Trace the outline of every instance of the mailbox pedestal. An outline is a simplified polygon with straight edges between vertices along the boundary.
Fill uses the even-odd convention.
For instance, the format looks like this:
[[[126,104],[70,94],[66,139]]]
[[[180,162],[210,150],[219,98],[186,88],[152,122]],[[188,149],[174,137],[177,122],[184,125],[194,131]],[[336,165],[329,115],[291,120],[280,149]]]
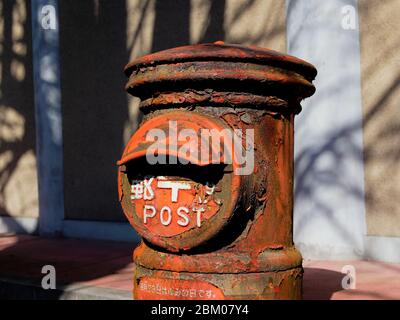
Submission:
[[[128,144],[119,163],[118,182],[119,198],[125,214],[132,225],[144,239],[134,252],[135,270],[134,299],[300,299],[302,287],[302,257],[293,245],[292,232],[293,190],[293,135],[294,116],[301,111],[300,101],[315,92],[312,82],[317,72],[312,65],[302,60],[265,49],[218,43],[175,48],[146,56],[133,61],[127,65],[125,72],[129,79],[126,89],[130,94],[142,98],[140,107],[144,114],[144,120]]]

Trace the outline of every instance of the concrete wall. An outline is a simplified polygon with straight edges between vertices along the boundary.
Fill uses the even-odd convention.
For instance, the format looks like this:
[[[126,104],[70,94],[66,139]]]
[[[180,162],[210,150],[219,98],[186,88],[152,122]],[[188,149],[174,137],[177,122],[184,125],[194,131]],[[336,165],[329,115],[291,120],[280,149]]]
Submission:
[[[219,0],[215,1],[203,0],[126,0],[101,1],[83,0],[78,5],[73,1],[60,1],[60,23],[62,102],[63,106],[65,215],[67,219],[125,221],[117,199],[116,178],[116,162],[122,153],[124,146],[134,131],[140,118],[137,106],[139,101],[126,95],[123,89],[126,80],[122,72],[126,63],[132,58],[160,50],[187,44],[223,40],[233,43],[253,44],[285,51],[285,0]]]
[[[178,46],[189,44],[213,42],[218,40],[222,40],[230,43],[258,45],[280,51],[286,51],[286,27],[285,0],[152,0],[147,1],[133,0],[127,0],[127,47],[131,59],[153,52]],[[136,128],[140,115],[137,108],[139,101],[135,98],[128,96],[129,120],[125,122],[124,143],[126,143]]]
[[[127,32],[127,21],[125,1],[96,1],[85,0],[77,2],[73,1],[60,1],[60,47],[61,69],[61,87],[63,118],[64,156],[64,177],[65,219],[123,221],[124,217],[118,201],[116,186],[116,162],[123,149],[123,126],[128,116],[127,99],[123,90],[125,79],[122,70],[129,58],[126,46]]]
[[[360,18],[362,89],[363,113],[364,145],[366,204],[366,214],[368,235],[377,236],[400,237],[400,132],[400,44],[400,1],[390,0],[384,2],[375,0],[359,0]]]

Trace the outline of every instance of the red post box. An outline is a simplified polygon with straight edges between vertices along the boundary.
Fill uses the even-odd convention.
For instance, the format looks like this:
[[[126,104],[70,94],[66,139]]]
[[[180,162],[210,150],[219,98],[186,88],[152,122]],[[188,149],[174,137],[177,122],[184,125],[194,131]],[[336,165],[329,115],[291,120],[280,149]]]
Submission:
[[[143,240],[134,252],[135,270],[134,299],[301,299],[302,276],[303,272],[301,255],[294,247],[292,236],[293,192],[293,136],[294,116],[301,111],[300,101],[315,92],[312,82],[317,72],[312,65],[302,60],[267,49],[219,43],[180,47],[152,54],[135,60],[127,65],[125,72],[129,79],[126,89],[131,94],[141,98],[140,108],[144,114],[144,120],[129,142],[119,163],[118,188],[120,201],[126,216]]]

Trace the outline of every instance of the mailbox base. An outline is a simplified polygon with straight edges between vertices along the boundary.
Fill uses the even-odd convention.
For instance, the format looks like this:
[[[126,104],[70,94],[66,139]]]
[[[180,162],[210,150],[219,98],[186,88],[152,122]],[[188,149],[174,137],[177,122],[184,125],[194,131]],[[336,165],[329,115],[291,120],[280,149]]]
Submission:
[[[299,267],[283,271],[272,272],[219,274],[211,273],[190,273],[155,270],[145,268],[140,266],[136,266],[134,281],[134,289],[133,293],[134,299],[141,300],[231,300],[235,299],[262,300],[300,300],[302,296],[302,286],[303,268]]]

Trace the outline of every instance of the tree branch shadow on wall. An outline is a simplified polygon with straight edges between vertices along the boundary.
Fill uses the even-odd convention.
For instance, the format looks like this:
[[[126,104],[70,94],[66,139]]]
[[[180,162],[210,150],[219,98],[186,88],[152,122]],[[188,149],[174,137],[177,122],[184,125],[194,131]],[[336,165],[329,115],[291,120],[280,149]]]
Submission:
[[[356,242],[357,235],[340,225],[335,218],[335,210],[317,195],[319,189],[333,186],[358,202],[371,206],[375,203],[381,203],[375,211],[377,216],[381,212],[394,212],[390,206],[391,200],[386,203],[379,202],[376,186],[366,187],[365,191],[346,182],[340,169],[351,155],[363,168],[374,158],[379,160],[380,168],[388,176],[387,172],[395,172],[400,158],[400,147],[387,148],[377,155],[378,146],[389,143],[394,147],[399,140],[400,128],[400,118],[391,119],[391,125],[384,126],[380,125],[376,130],[377,119],[382,119],[382,114],[387,113],[389,108],[389,102],[400,95],[400,74],[397,74],[374,101],[374,103],[366,108],[363,100],[363,120],[355,121],[332,132],[323,142],[310,145],[297,154],[295,159],[296,183],[294,198],[295,202],[301,199],[313,204],[314,210],[305,214],[303,218],[296,225],[296,233],[305,232],[307,223],[316,216],[322,216],[326,217],[340,237],[350,244]],[[363,80],[382,74],[382,70],[379,66],[379,61],[385,61],[396,54],[400,45],[400,37],[398,40],[382,48],[376,49],[380,56],[374,60],[369,65],[363,64]],[[372,132],[371,128],[377,133],[360,147],[359,141],[354,140],[354,135],[363,128],[365,137],[365,132]],[[371,2],[366,1],[359,5],[359,16],[363,14],[363,19],[368,19],[368,15],[364,14],[370,9],[368,6],[380,5],[378,1]],[[342,84],[338,90],[329,94],[340,94],[342,90],[348,90],[346,86],[350,81],[345,76],[335,82]],[[321,170],[317,163],[331,158],[334,165],[329,166],[329,170]],[[396,198],[398,191],[390,190],[391,197]],[[332,105],[332,108],[337,108],[339,112],[347,112],[338,106]],[[303,114],[302,123],[307,123],[307,114]],[[289,6],[288,11],[297,9],[293,6]],[[324,82],[324,88],[329,87],[330,83]],[[369,258],[368,253],[364,252],[364,257]],[[315,112],[319,112],[316,105]],[[335,121],[334,117],[331,121]]]
[[[316,189],[313,187],[315,181],[319,182],[319,188],[323,188],[324,185],[334,185],[345,193],[356,199],[370,203],[376,202],[376,196],[372,190],[366,190],[364,195],[363,190],[350,186],[341,180],[342,173],[338,169],[347,158],[348,154],[353,154],[356,159],[360,162],[362,166],[370,160],[370,156],[374,149],[375,145],[382,143],[384,139],[393,141],[399,137],[400,129],[400,123],[398,122],[393,125],[380,129],[373,141],[367,144],[365,142],[362,149],[355,141],[353,136],[355,132],[359,131],[361,127],[366,130],[372,127],[376,118],[386,110],[388,101],[400,93],[400,73],[385,89],[372,107],[366,112],[364,112],[362,121],[356,121],[334,131],[321,145],[313,145],[304,149],[297,155],[295,160],[296,180],[296,186],[294,196],[294,200],[302,198],[307,199],[320,209],[318,215],[321,211],[328,217],[330,222],[336,229],[340,233],[342,237],[352,243],[354,240],[355,235],[346,231],[339,225],[338,225],[333,217],[334,213],[326,204],[315,196]],[[388,150],[380,156],[383,164],[389,168],[397,165],[400,158],[400,148]],[[330,171],[320,171],[317,167],[317,162],[327,156],[333,157],[335,165]],[[400,41],[386,50],[382,50],[382,54],[379,60],[385,60],[387,56],[391,56],[400,46]],[[366,77],[369,77],[380,71],[375,64],[365,67]],[[308,220],[307,219],[302,219],[296,226],[300,233]],[[344,90],[349,80],[343,77],[339,81],[343,84],[340,90]],[[360,5],[360,13],[367,9]],[[304,117],[302,122],[307,122]],[[292,10],[289,6],[288,10]],[[381,210],[385,210],[382,206]]]
[[[125,1],[101,1],[96,11],[96,1],[85,0],[78,3],[60,1],[60,12],[62,92],[64,117],[65,157],[71,161],[66,161],[65,176],[69,188],[66,197],[70,201],[67,210],[77,203],[82,205],[82,210],[109,210],[111,201],[113,217],[120,209],[117,198],[115,181],[116,161],[122,149],[121,125],[127,116],[126,98],[123,89],[125,81],[122,68],[128,59],[126,47],[126,14]],[[8,186],[13,177],[21,171],[20,163],[25,154],[31,151],[34,158],[35,150],[34,102],[33,95],[31,21],[30,1],[16,0],[1,0],[1,19],[4,24],[1,56],[0,109],[0,214],[10,216],[7,220],[1,220],[9,230],[24,230],[15,215],[10,215],[4,201]],[[2,277],[14,276],[27,279],[40,289],[41,269],[46,264],[56,266],[58,285],[87,281],[119,272],[131,262],[132,244],[78,240],[44,240],[18,235],[9,246],[2,246],[0,253],[0,273]],[[63,292],[58,291],[48,294],[39,290],[28,294],[27,299],[58,299]],[[25,174],[11,196],[28,197],[34,190],[25,190],[24,185],[29,177]],[[94,256],[88,260],[88,254],[84,252],[79,256],[80,249],[92,247]],[[126,255],[116,256],[114,247],[126,248]],[[90,193],[89,203],[96,202],[101,205],[84,207]],[[96,258],[95,247],[101,245],[103,252]],[[24,292],[14,292],[17,298],[23,297]],[[8,235],[1,234],[2,241]],[[102,207],[102,201],[109,205]],[[103,185],[102,179],[109,181]],[[75,259],[79,259],[82,263],[76,263]],[[32,170],[36,172],[35,163]],[[0,289],[3,298],[5,293]]]
[[[0,56],[1,71],[0,86],[0,216],[18,216],[27,217],[36,216],[38,211],[35,151],[35,133],[32,76],[32,50],[30,30],[30,5],[20,1],[10,0],[1,0],[1,14],[0,19],[3,25],[3,36],[1,42],[2,49]]]

